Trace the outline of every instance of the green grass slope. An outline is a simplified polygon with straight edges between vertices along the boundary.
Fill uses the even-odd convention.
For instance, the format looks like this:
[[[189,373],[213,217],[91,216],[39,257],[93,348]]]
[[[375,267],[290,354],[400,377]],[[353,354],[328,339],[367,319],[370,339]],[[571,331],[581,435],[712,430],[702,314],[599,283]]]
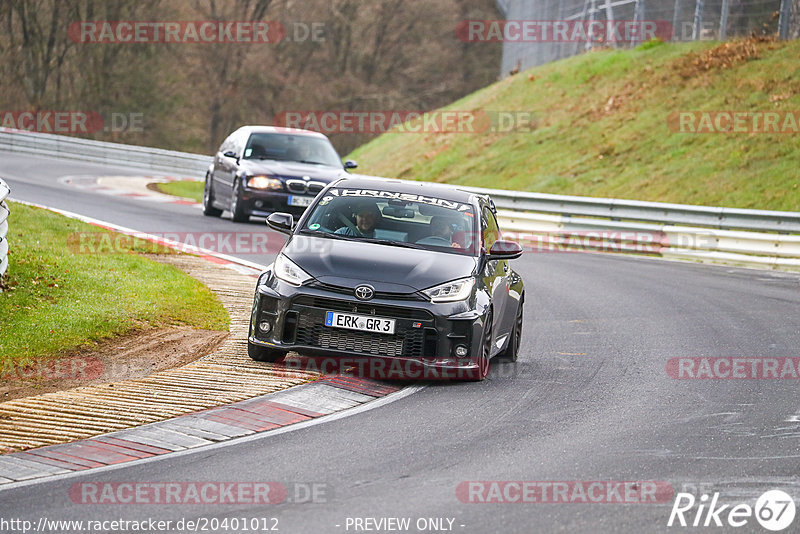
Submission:
[[[669,116],[682,111],[800,111],[800,41],[774,42],[753,39],[722,44],[705,42],[673,44],[648,43],[634,50],[593,52],[535,68],[498,82],[448,106],[449,111],[531,111],[536,118],[533,131],[470,133],[387,133],[354,151],[349,157],[358,160],[362,172],[382,176],[524,191],[748,208],[800,211],[800,134],[750,133],[680,133],[668,125]]]

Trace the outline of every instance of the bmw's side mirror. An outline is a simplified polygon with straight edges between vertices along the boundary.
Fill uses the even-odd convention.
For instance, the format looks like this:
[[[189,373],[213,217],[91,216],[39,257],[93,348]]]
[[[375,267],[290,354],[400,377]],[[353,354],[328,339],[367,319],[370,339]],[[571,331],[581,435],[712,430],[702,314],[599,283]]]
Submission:
[[[356,161],[352,160],[348,160],[344,162],[344,168],[347,169],[354,169],[358,167],[358,165]]]
[[[228,150],[223,153],[223,156],[236,159],[237,157],[236,153],[234,151]]]
[[[267,225],[271,228],[277,231],[288,235],[291,234],[294,227],[294,220],[291,214],[278,212],[270,214],[267,220]]]
[[[518,258],[522,255],[523,251],[522,247],[517,243],[512,241],[498,240],[491,247],[488,255],[488,259],[493,260],[509,260]]]

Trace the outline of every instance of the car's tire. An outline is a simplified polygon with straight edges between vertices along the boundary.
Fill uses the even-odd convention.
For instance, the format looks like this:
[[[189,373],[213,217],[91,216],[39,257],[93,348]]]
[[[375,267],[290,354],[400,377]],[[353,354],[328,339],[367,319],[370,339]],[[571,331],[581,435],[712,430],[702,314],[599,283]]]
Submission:
[[[207,216],[216,217],[220,217],[224,211],[213,206],[214,198],[212,186],[212,180],[211,176],[207,174],[205,179],[202,204],[203,204],[203,214]]]
[[[230,211],[232,215],[232,220],[235,222],[249,222],[249,215],[244,211],[244,207],[241,196],[241,183],[239,179],[235,180],[231,198]]]
[[[514,324],[506,348],[498,356],[501,360],[512,362],[517,362],[521,339],[523,323],[524,323],[523,311],[524,299],[519,302]]]
[[[275,362],[284,357],[287,353],[283,351],[264,347],[248,342],[248,354],[251,359],[261,362]]]
[[[483,381],[489,373],[491,348],[492,342],[492,336],[493,318],[491,310],[484,322],[484,327],[481,340],[480,353],[477,358],[478,367],[468,379],[472,381]]]

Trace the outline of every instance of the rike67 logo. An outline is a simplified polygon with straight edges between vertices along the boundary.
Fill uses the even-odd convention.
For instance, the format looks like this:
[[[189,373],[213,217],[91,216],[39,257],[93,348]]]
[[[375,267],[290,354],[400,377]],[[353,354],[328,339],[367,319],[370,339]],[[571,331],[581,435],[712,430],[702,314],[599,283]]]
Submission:
[[[692,493],[677,493],[667,526],[696,527],[740,527],[752,524],[753,517],[765,529],[772,531],[782,531],[792,524],[795,518],[796,508],[793,498],[782,490],[770,490],[759,496],[753,508],[747,503],[718,505],[719,493],[714,493],[709,502],[709,495],[703,494],[698,500]]]

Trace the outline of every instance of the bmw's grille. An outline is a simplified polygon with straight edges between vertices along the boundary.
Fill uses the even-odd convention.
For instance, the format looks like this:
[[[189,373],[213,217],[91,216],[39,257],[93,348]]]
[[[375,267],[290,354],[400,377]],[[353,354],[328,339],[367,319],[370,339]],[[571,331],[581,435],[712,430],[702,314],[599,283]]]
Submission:
[[[295,194],[308,194],[306,193],[316,194],[324,188],[326,184],[322,182],[291,179],[286,181],[286,187],[289,192]]]
[[[437,332],[434,327],[432,315],[426,311],[373,305],[326,298],[301,296],[295,300],[287,316],[290,326],[284,329],[284,342],[300,345],[360,354],[366,354],[378,356],[421,358],[431,356],[436,352]],[[323,324],[326,311],[338,311],[391,318],[396,320],[395,334],[381,334],[328,327]]]

